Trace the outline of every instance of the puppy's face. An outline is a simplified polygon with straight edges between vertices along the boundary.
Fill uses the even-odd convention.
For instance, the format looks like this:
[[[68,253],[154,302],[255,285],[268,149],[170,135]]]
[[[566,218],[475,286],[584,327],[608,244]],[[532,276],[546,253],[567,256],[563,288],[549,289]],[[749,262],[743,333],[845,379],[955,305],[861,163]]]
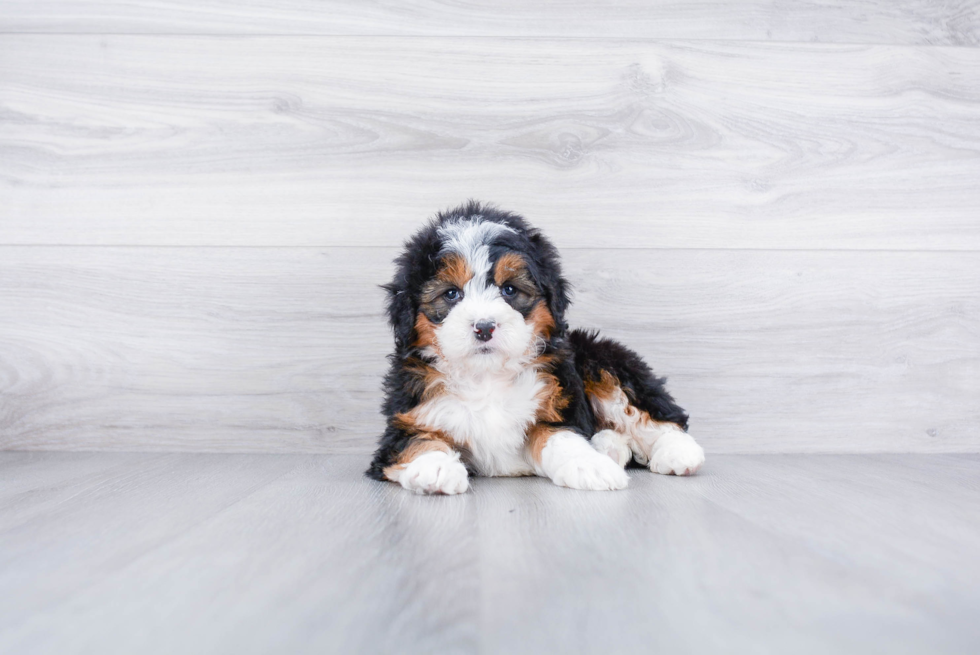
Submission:
[[[426,353],[454,367],[490,370],[526,362],[539,353],[554,327],[554,320],[547,307],[542,287],[533,275],[534,268],[526,253],[508,246],[508,237],[514,233],[508,226],[476,219],[466,219],[445,224],[437,230],[441,245],[435,273],[421,288],[415,327],[417,338],[416,345]]]

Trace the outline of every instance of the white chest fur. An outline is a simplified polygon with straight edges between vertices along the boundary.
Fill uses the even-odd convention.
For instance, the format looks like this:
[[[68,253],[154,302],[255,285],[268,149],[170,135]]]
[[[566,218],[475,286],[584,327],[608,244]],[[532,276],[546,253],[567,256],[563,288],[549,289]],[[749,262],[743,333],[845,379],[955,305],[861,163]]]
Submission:
[[[502,476],[533,474],[533,469],[525,459],[524,444],[527,430],[533,424],[538,407],[540,394],[544,386],[535,371],[528,369],[516,374],[486,373],[456,373],[447,377],[445,392],[420,406],[416,415],[420,423],[448,434],[457,442],[470,450],[473,463],[481,474]]]

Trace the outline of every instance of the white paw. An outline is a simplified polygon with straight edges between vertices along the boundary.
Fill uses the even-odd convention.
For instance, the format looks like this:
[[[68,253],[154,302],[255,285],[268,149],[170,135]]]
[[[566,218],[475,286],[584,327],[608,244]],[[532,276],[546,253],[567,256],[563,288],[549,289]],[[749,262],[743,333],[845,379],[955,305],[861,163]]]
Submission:
[[[465,492],[468,487],[468,474],[466,468],[459,460],[459,454],[436,451],[422,454],[409,463],[401,472],[398,481],[405,488],[413,491],[418,494],[457,494]]]
[[[625,467],[632,457],[632,453],[626,436],[609,429],[595,433],[590,442],[593,448],[598,452],[608,456],[621,467]]]
[[[654,446],[649,466],[651,471],[662,474],[691,475],[698,471],[705,461],[704,449],[691,437],[678,429],[667,433],[661,436]]]
[[[552,477],[553,482],[557,485],[582,490],[613,490],[626,488],[630,479],[622,467],[618,465],[610,458],[596,453],[595,455],[576,457],[566,462],[560,466]]]

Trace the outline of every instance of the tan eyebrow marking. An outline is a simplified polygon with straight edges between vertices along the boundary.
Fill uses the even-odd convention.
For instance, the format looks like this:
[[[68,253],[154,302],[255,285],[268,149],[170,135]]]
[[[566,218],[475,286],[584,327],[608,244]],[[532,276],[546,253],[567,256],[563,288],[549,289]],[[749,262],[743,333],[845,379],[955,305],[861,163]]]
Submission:
[[[497,285],[500,286],[516,273],[525,269],[526,265],[524,258],[519,254],[512,252],[508,252],[501,256],[497,261],[494,270],[494,280]]]
[[[441,266],[436,275],[436,279],[453,285],[458,288],[462,289],[465,285],[473,276],[473,272],[465,258],[455,253],[450,253],[443,257]]]

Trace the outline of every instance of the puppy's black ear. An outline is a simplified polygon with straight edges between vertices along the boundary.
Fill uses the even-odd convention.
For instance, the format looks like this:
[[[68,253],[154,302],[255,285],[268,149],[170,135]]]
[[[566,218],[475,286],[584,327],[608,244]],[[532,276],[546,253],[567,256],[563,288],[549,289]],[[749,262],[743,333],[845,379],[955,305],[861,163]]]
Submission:
[[[528,238],[534,248],[539,270],[538,282],[544,290],[549,310],[553,317],[556,325],[556,336],[564,335],[567,329],[564,319],[564,314],[570,303],[569,293],[570,285],[562,274],[560,260],[557,249],[537,229],[531,229],[528,234]]]
[[[395,272],[392,282],[381,287],[387,291],[387,311],[388,319],[394,333],[396,348],[400,349],[411,346],[416,340],[415,323],[419,309],[417,295],[423,284],[435,274],[440,244],[437,234],[437,221],[432,221],[406,242],[403,252],[394,260]]]
[[[569,285],[563,276],[557,274],[550,290],[551,299],[549,307],[561,334],[565,332],[566,326],[564,320],[564,314],[570,303],[569,296]]]
[[[399,284],[398,275],[393,282],[382,286],[387,292],[387,309],[388,320],[393,330],[396,348],[401,348],[410,344],[414,341],[414,326],[416,313],[411,296],[407,288]]]

